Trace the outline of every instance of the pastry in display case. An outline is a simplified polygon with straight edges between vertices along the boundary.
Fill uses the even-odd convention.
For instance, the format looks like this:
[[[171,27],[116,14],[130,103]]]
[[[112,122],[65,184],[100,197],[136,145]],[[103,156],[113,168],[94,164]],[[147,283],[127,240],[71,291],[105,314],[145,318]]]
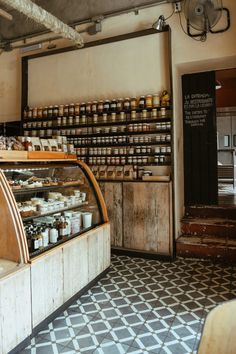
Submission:
[[[32,258],[60,244],[78,236],[86,231],[103,224],[107,221],[106,210],[100,190],[93,175],[87,166],[82,162],[75,161],[59,162],[42,162],[5,163],[1,163],[1,177],[8,182],[6,183],[11,190],[10,194],[14,196],[13,200],[16,207],[19,218],[21,228],[25,236],[25,240],[27,244],[29,257]]]

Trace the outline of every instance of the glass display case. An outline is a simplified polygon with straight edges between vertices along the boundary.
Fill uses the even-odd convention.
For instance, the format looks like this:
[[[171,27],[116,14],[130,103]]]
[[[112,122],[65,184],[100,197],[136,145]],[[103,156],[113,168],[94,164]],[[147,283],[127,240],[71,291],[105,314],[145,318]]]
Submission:
[[[25,246],[27,242],[28,257],[32,258],[56,246],[80,235],[85,232],[106,222],[106,208],[99,188],[96,181],[88,167],[82,162],[75,161],[73,162],[42,162],[5,163],[1,163],[1,178],[10,189],[9,196],[13,196],[11,204],[16,207],[15,213],[18,217],[19,229],[23,230]]]

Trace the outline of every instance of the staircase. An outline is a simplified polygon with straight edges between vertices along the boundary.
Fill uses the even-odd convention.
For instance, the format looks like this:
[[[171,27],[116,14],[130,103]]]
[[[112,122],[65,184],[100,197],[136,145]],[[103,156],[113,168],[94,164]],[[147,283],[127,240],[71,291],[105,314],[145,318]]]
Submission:
[[[186,208],[186,213],[181,222],[181,235],[176,242],[176,250],[177,256],[181,256],[199,258],[208,258],[217,261],[229,263],[236,263],[236,207],[220,206],[194,206]]]

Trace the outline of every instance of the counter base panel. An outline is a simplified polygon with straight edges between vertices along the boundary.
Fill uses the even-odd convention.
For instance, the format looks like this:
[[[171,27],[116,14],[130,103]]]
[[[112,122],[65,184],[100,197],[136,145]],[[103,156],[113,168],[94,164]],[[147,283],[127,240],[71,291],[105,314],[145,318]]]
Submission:
[[[31,335],[29,336],[8,353],[9,354],[17,354],[30,344],[31,338],[32,338],[37,335],[37,333],[44,329],[51,322],[63,312],[71,305],[80,297],[96,284],[96,283],[108,273],[110,269],[110,266],[106,269],[88,284],[81,289],[78,293],[74,295],[61,306],[45,319],[34,328],[33,329]]]
[[[126,255],[126,256],[142,258],[149,259],[165,261],[172,261],[176,258],[173,256],[152,252],[143,251],[139,250],[131,249],[120,247],[113,247],[112,245],[111,252],[113,254],[122,255]]]

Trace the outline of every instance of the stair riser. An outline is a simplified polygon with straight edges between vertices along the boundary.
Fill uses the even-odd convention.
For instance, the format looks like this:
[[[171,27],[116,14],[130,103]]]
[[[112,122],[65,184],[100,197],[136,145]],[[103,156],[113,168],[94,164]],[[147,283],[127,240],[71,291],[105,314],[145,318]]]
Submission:
[[[231,264],[236,264],[236,249],[232,249],[223,247],[208,247],[201,245],[193,245],[177,243],[176,246],[176,252],[177,256],[192,258],[197,258],[210,259],[213,261]]]
[[[181,222],[181,228],[182,234],[189,235],[193,235],[197,236],[208,235],[219,236],[229,238],[236,239],[236,225],[232,226],[221,225],[217,225],[213,224],[214,225],[208,225],[192,223],[190,221],[186,223]]]
[[[222,218],[236,220],[236,206],[235,208],[231,208],[215,207],[186,207],[185,215],[195,217],[208,218],[206,217],[215,218]]]

